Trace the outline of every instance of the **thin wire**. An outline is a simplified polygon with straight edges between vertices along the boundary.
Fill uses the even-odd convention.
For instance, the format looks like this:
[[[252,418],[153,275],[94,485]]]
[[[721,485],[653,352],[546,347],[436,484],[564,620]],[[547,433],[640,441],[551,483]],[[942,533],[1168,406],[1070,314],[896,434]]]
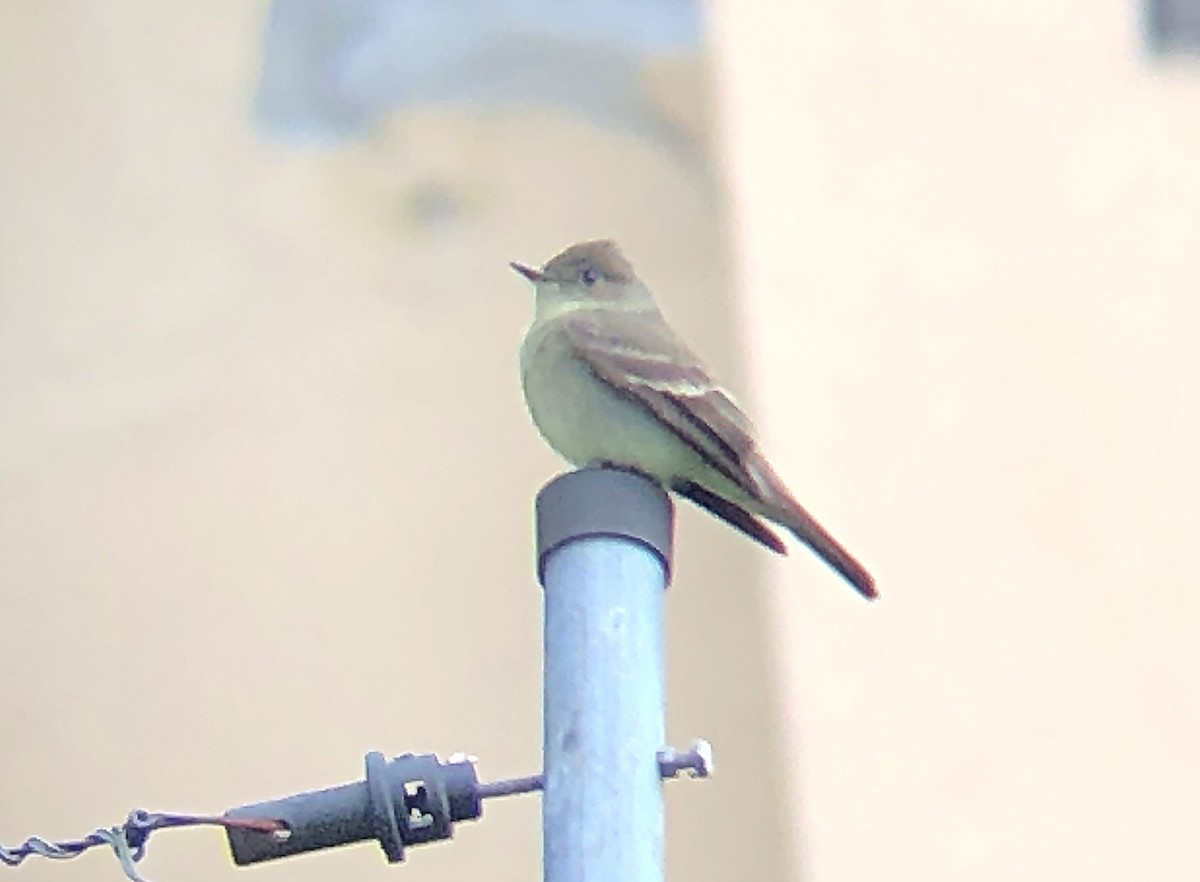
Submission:
[[[82,839],[51,842],[36,836],[27,838],[21,845],[11,849],[0,845],[0,862],[10,866],[17,866],[32,854],[55,860],[73,859],[95,846],[106,845],[112,848],[127,878],[134,882],[147,882],[137,872],[134,865],[144,857],[148,837],[154,830],[198,826],[218,826],[228,829],[247,829],[268,833],[283,832],[287,826],[277,819],[237,819],[211,815],[192,815],[169,813],[153,813],[142,810],[133,810],[123,825],[98,829]]]
[[[542,775],[538,774],[519,778],[506,779],[477,785],[477,791],[480,798],[486,798],[501,797],[537,791],[544,789],[544,779]]]

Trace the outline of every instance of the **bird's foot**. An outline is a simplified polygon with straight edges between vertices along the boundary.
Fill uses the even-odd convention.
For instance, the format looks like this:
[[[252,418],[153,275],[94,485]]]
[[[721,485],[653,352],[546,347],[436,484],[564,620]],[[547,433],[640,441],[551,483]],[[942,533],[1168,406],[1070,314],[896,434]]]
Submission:
[[[662,482],[654,476],[631,465],[602,459],[597,459],[588,462],[585,467],[591,469],[603,469],[623,472],[639,476],[660,485]]]

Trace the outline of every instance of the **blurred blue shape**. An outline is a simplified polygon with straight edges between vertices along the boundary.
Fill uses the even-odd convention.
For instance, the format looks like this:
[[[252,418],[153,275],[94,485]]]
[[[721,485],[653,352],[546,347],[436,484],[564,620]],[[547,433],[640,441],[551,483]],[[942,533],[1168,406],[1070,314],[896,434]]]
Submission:
[[[1153,54],[1158,56],[1177,55],[1195,58],[1200,57],[1200,0],[1146,0],[1142,6],[1142,27],[1146,43]]]
[[[272,0],[266,34],[256,113],[272,132],[304,140],[330,142],[361,133],[392,107],[432,103],[457,103],[488,107],[519,104],[548,104],[576,112],[592,122],[670,141],[680,137],[647,101],[637,80],[642,67],[651,56],[700,45],[700,12],[693,0],[612,0],[586,3],[581,0]]]

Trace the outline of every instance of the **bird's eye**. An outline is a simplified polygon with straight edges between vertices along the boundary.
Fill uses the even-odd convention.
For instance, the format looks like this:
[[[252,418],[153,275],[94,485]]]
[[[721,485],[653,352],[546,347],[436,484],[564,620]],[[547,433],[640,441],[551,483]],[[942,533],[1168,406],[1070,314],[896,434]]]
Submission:
[[[583,268],[580,277],[581,281],[587,286],[592,286],[597,281],[598,277],[596,270],[592,267],[588,266]]]

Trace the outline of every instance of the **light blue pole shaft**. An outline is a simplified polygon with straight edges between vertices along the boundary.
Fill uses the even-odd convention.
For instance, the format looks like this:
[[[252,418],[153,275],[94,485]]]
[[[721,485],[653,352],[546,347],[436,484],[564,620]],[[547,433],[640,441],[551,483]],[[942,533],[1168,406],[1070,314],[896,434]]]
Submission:
[[[670,507],[656,487],[648,498],[645,486],[632,486],[633,495],[616,494],[615,531],[569,530],[560,543],[544,552],[541,566],[545,597],[544,743],[544,879],[548,882],[654,882],[663,879],[663,802],[657,754],[665,747],[663,614],[669,555]],[[647,500],[652,521],[661,509],[667,538],[665,554],[636,537],[636,524],[646,525]],[[624,535],[619,527],[628,506],[640,507],[632,535]],[[642,481],[634,475],[592,472],[593,480]],[[611,483],[599,497],[582,496],[602,508],[614,502]],[[597,509],[591,508],[584,520],[594,520]],[[582,472],[558,480],[574,480]]]

